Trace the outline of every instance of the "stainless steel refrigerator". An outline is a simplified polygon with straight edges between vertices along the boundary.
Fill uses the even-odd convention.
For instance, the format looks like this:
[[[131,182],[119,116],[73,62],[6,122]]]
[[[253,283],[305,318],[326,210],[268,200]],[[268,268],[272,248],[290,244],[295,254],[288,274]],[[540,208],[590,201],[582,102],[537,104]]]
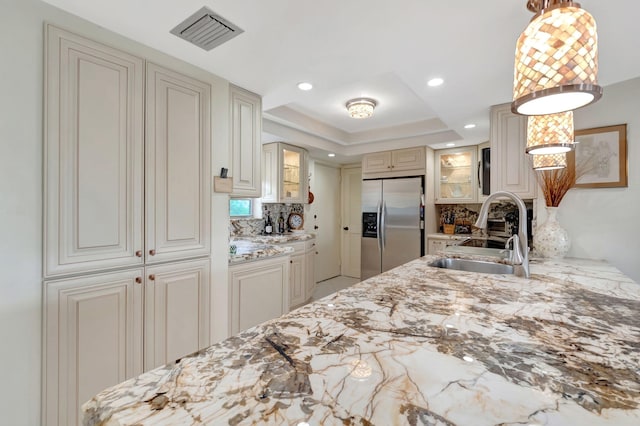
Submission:
[[[362,180],[362,228],[361,251],[361,279],[366,279],[424,255],[424,179],[421,177]]]

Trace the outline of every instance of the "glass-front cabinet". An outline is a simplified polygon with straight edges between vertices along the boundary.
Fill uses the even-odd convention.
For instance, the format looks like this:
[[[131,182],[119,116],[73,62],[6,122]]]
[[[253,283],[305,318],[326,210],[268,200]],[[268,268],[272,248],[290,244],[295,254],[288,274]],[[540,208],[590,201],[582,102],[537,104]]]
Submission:
[[[477,202],[478,191],[477,148],[476,146],[465,147],[436,151],[435,165],[436,175],[435,202],[441,204]]]
[[[307,152],[302,148],[282,143],[271,143],[263,145],[263,202],[296,203],[308,203],[307,157]]]

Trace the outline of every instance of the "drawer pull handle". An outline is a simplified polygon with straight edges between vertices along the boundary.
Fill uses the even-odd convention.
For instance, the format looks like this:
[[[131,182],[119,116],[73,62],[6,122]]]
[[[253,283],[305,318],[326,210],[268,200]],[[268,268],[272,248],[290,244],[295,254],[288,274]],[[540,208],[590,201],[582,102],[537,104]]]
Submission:
[[[155,276],[154,274],[150,274],[149,276],[149,280],[153,281],[155,280]]]
[[[150,251],[149,249],[149,253],[151,256],[155,256],[156,255],[156,251],[155,249],[151,249]]]
[[[135,282],[139,284],[142,283],[142,278],[140,277],[136,277],[135,280]]]
[[[138,257],[142,257],[142,252],[143,251],[139,250],[135,252],[135,256]]]

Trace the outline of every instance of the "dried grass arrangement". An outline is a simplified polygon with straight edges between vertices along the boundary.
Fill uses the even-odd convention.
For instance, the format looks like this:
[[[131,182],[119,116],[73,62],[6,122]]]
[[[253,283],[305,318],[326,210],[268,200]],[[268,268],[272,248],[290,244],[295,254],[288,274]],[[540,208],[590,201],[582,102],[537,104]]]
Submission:
[[[566,167],[561,169],[547,170],[540,170],[536,171],[536,177],[543,192],[546,204],[549,207],[558,207],[561,201],[569,189],[573,187],[577,178],[576,173],[574,168],[568,168]]]

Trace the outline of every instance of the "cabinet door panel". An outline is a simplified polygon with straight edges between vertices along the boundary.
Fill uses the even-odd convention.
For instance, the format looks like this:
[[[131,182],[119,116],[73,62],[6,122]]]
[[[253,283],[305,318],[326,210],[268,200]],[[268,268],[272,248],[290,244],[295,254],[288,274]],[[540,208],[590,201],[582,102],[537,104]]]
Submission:
[[[305,284],[306,278],[305,269],[305,257],[304,253],[299,255],[291,256],[290,269],[290,307],[292,308],[299,305],[305,301]]]
[[[233,335],[268,320],[279,317],[289,311],[289,264],[287,258],[266,260],[249,263],[245,265],[236,265],[229,269],[230,300],[229,317],[229,333]]]
[[[435,151],[436,171],[435,203],[469,203],[477,201],[477,148],[475,147],[466,147]]]
[[[383,172],[387,172],[391,170],[391,152],[381,152],[379,153],[368,154],[363,157],[362,166],[362,174],[370,173]]]
[[[143,91],[143,60],[51,26],[47,26],[45,168],[45,276],[50,276],[141,264],[143,259],[135,254],[142,249]]]
[[[306,285],[305,294],[305,300],[307,300],[311,297],[316,285],[315,274],[316,247],[315,240],[310,246],[306,253],[305,258],[306,265],[305,266],[306,270],[305,287]]]
[[[261,197],[261,100],[259,96],[235,86],[231,86],[231,129],[232,151],[232,167],[231,174],[233,181],[233,196]]]
[[[137,269],[132,271],[83,277],[45,283],[44,311],[45,325],[44,418],[47,425],[80,425],[82,420],[80,406],[100,391],[142,373],[142,285],[135,282],[135,278],[142,278],[143,269]]]
[[[426,163],[425,158],[425,149],[422,147],[418,148],[415,148],[391,151],[392,158],[391,162],[393,171],[416,170],[424,171]]]
[[[209,260],[200,260],[146,268],[145,296],[146,300],[145,319],[145,371],[177,360],[209,345],[209,323],[210,319],[209,298],[210,281],[209,274]]]
[[[209,254],[210,247],[210,86],[206,84],[149,63],[147,69],[146,148],[146,214],[147,248],[146,259],[148,263],[179,259]]]
[[[510,103],[492,107],[491,114],[491,191],[510,191],[526,199],[537,198],[537,184],[529,157],[525,152],[526,148],[526,136],[527,118],[514,114],[510,111]]]

